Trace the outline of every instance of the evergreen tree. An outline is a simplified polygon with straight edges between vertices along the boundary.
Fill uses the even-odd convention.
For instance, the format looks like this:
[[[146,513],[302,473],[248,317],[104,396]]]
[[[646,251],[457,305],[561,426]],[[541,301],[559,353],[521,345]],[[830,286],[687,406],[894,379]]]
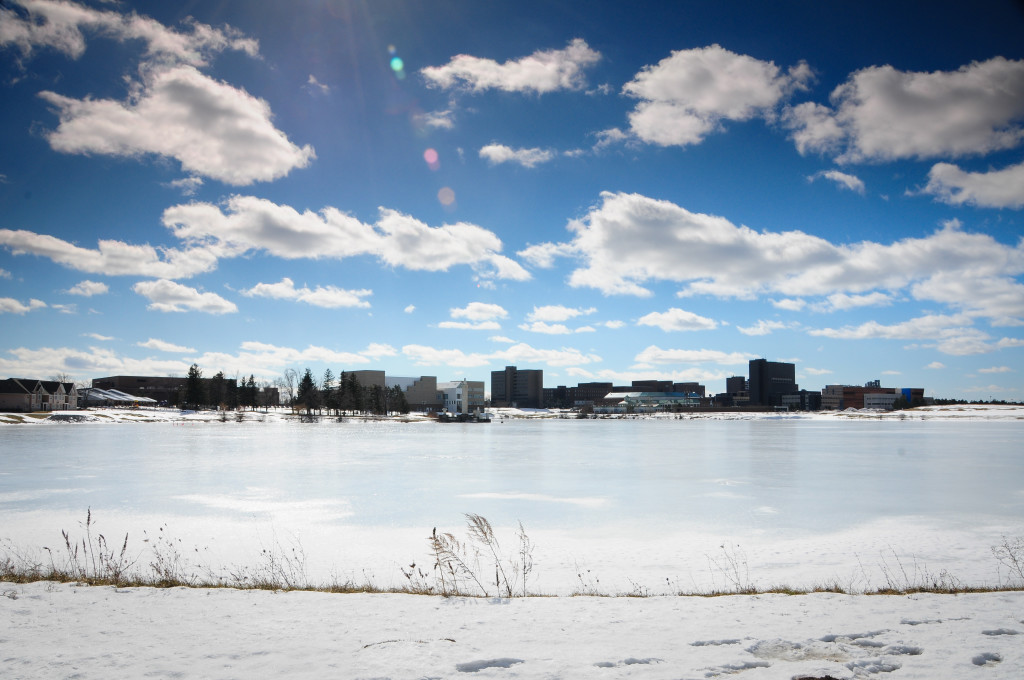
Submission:
[[[296,401],[299,408],[305,408],[307,415],[313,409],[319,407],[319,391],[317,386],[312,377],[311,370],[307,368],[299,383],[296,397]]]
[[[373,385],[369,391],[369,395],[368,406],[371,413],[375,415],[385,415],[387,407],[385,396],[385,390],[379,385]]]
[[[257,403],[257,399],[258,389],[253,375],[251,374],[245,384],[244,390],[245,400],[245,405],[250,407],[251,410],[255,410]]]
[[[206,403],[206,387],[202,377],[202,372],[196,364],[193,364],[188,371],[185,398],[186,405],[196,408],[200,407]]]
[[[364,400],[363,389],[355,374],[350,374],[349,379],[348,394],[349,406],[352,411],[357,413],[363,411],[364,407]]]
[[[344,413],[349,409],[349,385],[346,374],[343,370],[338,379],[338,384],[335,398],[339,412]]]
[[[389,403],[390,410],[402,414],[408,414],[410,409],[404,392],[399,385],[395,385],[391,389],[392,394]]]
[[[332,410],[337,409],[337,395],[334,380],[334,375],[330,368],[327,368],[324,373],[321,385],[321,400],[324,407],[330,416]]]
[[[219,371],[210,379],[209,389],[208,402],[218,408],[226,408],[228,404],[226,382],[223,372]]]

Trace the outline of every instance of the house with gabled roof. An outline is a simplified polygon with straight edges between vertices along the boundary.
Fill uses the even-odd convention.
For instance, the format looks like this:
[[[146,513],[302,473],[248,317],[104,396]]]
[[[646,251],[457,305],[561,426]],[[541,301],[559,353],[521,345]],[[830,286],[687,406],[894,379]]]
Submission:
[[[10,378],[0,382],[0,410],[21,412],[77,410],[79,401],[77,389],[74,383],[20,378]]]
[[[0,381],[0,411],[9,412],[30,412],[34,410],[33,405],[35,382],[31,383],[29,387],[25,386],[23,382],[12,378]]]
[[[38,391],[40,399],[38,409],[46,411],[77,410],[79,399],[76,386],[70,382],[48,381],[38,381]]]

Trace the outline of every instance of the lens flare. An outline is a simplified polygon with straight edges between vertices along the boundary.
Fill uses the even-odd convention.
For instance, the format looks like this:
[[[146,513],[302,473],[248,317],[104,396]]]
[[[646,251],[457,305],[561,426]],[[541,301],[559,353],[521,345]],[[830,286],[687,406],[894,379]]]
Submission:
[[[390,60],[390,65],[393,71],[400,72],[404,70],[404,62],[400,57],[396,56]]]
[[[450,206],[454,204],[455,200],[455,193],[450,187],[444,187],[439,190],[437,195],[440,203],[445,206]]]
[[[423,154],[424,159],[430,169],[435,171],[440,168],[439,156],[437,151],[432,148],[428,148]]]

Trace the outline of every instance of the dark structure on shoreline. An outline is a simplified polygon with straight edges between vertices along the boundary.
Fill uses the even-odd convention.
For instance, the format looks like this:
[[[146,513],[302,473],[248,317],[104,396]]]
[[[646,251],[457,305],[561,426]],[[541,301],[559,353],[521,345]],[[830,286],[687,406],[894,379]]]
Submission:
[[[498,407],[539,408],[544,407],[543,369],[526,369],[520,370],[515,366],[506,366],[504,370],[491,372],[491,406]]]
[[[782,406],[782,397],[800,391],[795,381],[795,364],[782,362],[770,362],[763,358],[749,361],[749,401],[750,405],[773,406]]]

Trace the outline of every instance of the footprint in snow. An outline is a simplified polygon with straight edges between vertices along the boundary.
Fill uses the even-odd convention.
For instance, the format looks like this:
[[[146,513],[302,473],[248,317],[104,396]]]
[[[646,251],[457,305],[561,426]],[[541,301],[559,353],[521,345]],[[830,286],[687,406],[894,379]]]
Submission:
[[[508,668],[517,664],[524,663],[523,659],[507,658],[497,658],[499,659],[480,660],[456,664],[456,670],[460,672],[477,672],[489,668]]]
[[[696,641],[689,644],[696,647],[707,646],[719,646],[739,644],[742,641],[739,639],[722,639],[718,640],[714,640]]]
[[[1021,632],[1012,629],[1000,628],[1001,629],[987,630],[982,631],[983,635],[991,636],[1008,635],[1017,635]]]
[[[982,653],[972,658],[972,663],[977,666],[984,666],[997,664],[1002,661],[1001,655],[997,653]]]
[[[658,663],[662,663],[663,659],[653,658],[646,658],[640,659],[631,657],[618,662],[598,662],[594,664],[596,667],[603,668],[609,668],[634,665],[646,665]]]
[[[768,668],[772,665],[765,661],[748,661],[734,664],[725,664],[720,666],[708,668],[705,674],[705,678],[712,678],[724,675],[730,675],[756,668]]]

